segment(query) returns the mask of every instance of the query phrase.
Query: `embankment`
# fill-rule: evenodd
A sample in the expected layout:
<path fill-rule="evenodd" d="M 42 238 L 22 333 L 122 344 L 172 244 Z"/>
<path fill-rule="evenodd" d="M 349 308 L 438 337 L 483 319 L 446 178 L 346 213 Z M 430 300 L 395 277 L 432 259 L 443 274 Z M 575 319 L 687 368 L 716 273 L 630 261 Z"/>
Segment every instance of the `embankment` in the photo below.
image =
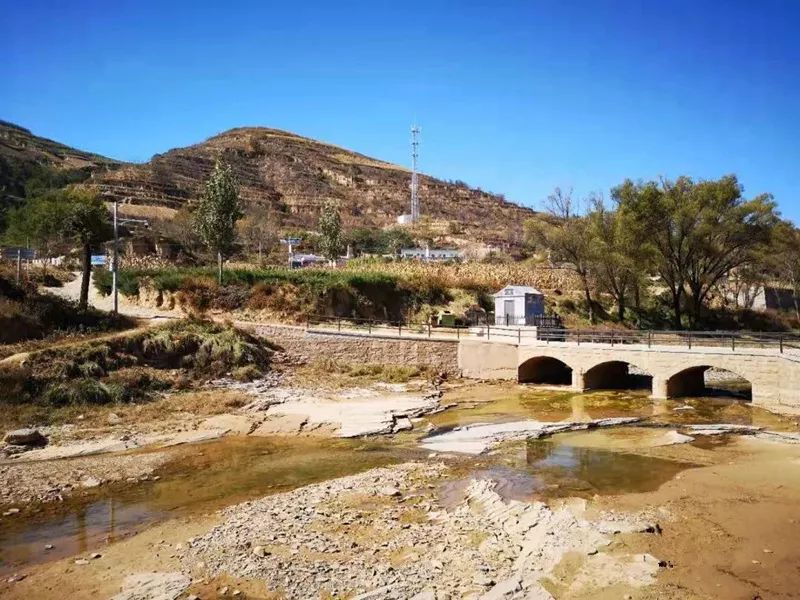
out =
<path fill-rule="evenodd" d="M 374 336 L 369 337 L 353 335 L 320 333 L 306 330 L 301 327 L 259 324 L 254 323 L 248 327 L 254 335 L 268 339 L 293 354 L 298 355 L 308 361 L 327 359 L 345 363 L 397 364 L 426 368 L 456 376 L 461 375 L 458 363 L 458 342 L 454 340 L 436 340 L 404 339 Z M 237 326 L 245 326 L 242 322 Z"/>

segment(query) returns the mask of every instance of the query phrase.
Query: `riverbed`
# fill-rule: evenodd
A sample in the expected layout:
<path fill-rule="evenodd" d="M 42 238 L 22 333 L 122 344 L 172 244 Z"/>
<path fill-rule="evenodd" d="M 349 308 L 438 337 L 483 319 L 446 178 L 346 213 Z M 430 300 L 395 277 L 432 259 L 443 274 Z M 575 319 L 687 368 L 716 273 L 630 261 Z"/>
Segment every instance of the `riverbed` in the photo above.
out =
<path fill-rule="evenodd" d="M 446 389 L 439 403 L 451 408 L 416 420 L 413 431 L 354 439 L 290 436 L 235 436 L 163 450 L 169 456 L 148 481 L 99 487 L 60 503 L 37 504 L 0 520 L 0 566 L 7 581 L 0 586 L 3 597 L 111 597 L 124 587 L 124 578 L 143 569 L 182 574 L 189 580 L 183 591 L 204 598 L 240 590 L 238 597 L 352 597 L 385 586 L 374 598 L 410 597 L 431 587 L 452 597 L 480 597 L 515 576 L 515 564 L 537 577 L 521 583 L 555 597 L 714 598 L 790 597 L 800 586 L 800 577 L 792 567 L 800 557 L 791 542 L 800 531 L 795 507 L 800 499 L 800 445 L 735 434 L 686 435 L 688 426 L 726 423 L 796 434 L 797 423 L 736 401 L 704 398 L 655 403 L 639 392 L 598 392 L 587 394 L 510 385 L 473 384 Z M 501 440 L 479 455 L 423 449 L 425 440 L 464 427 L 525 421 L 589 423 L 604 419 L 636 419 L 627 425 L 562 432 L 542 439 Z M 559 538 L 549 569 L 516 554 L 520 539 L 498 532 L 470 512 L 476 504 L 524 513 L 540 506 L 536 519 L 581 523 L 581 539 Z M 286 532 L 283 542 L 262 543 L 264 556 L 252 557 L 261 526 Z M 419 561 L 438 553 L 450 557 L 469 577 L 453 573 L 444 560 L 441 569 L 419 568 Z M 392 567 L 362 578 L 357 568 L 369 555 L 375 568 Z M 612 582 L 598 579 L 613 563 L 622 575 Z M 291 586 L 272 573 L 298 569 Z M 448 534 L 448 548 L 439 549 L 427 538 Z M 606 529 L 610 514 L 619 520 L 619 534 Z M 381 534 L 367 527 L 374 522 L 389 523 Z M 491 549 L 477 550 L 488 536 L 495 540 Z M 647 568 L 632 568 L 637 556 Z M 269 512 L 290 502 L 291 509 Z"/>

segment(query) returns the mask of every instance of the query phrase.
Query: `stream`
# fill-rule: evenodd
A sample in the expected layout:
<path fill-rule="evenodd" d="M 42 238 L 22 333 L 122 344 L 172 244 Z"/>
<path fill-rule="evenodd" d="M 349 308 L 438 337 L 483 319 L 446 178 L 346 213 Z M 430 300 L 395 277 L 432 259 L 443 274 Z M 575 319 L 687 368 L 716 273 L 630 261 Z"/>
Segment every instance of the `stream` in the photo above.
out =
<path fill-rule="evenodd" d="M 418 447 L 422 426 L 414 431 L 393 436 L 358 439 L 333 439 L 309 437 L 229 437 L 205 443 L 171 448 L 169 462 L 157 472 L 158 480 L 134 484 L 109 484 L 72 500 L 40 505 L 22 518 L 0 520 L 0 572 L 9 573 L 30 565 L 86 552 L 102 551 L 102 547 L 166 519 L 204 515 L 231 504 L 395 463 L 427 459 L 428 452 Z M 440 483 L 439 500 L 446 507 L 459 502 L 470 479 L 491 479 L 497 482 L 497 491 L 504 497 L 524 500 L 651 491 L 693 465 L 691 461 L 657 458 L 636 451 L 647 446 L 654 433 L 665 430 L 637 426 L 559 434 L 547 439 L 506 443 L 485 455 L 447 457 L 455 475 Z M 704 398 L 655 403 L 640 392 L 599 392 L 579 394 L 566 391 L 491 385 L 475 385 L 447 392 L 442 403 L 457 403 L 453 408 L 426 418 L 439 432 L 473 423 L 492 423 L 533 419 L 543 421 L 586 420 L 610 417 L 644 417 L 649 423 L 678 426 L 691 423 L 732 423 L 761 425 L 776 430 L 797 429 L 789 420 L 736 401 Z M 706 449 L 725 441 L 721 438 L 711 443 L 706 439 L 690 442 Z"/>

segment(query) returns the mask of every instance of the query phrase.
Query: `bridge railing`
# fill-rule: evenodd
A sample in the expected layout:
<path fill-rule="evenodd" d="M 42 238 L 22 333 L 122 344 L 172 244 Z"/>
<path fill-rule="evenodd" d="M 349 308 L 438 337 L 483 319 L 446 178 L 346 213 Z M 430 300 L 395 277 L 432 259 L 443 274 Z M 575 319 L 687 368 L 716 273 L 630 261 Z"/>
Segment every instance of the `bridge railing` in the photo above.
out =
<path fill-rule="evenodd" d="M 800 335 L 789 333 L 726 331 L 644 330 L 640 331 L 620 330 L 540 329 L 537 333 L 537 339 L 541 341 L 584 343 L 597 343 L 613 345 L 631 344 L 651 346 L 680 346 L 690 349 L 694 347 L 725 347 L 735 350 L 739 348 L 752 348 L 775 349 L 781 352 L 800 352 Z"/>
<path fill-rule="evenodd" d="M 306 328 L 353 334 L 382 335 L 394 337 L 423 337 L 445 339 L 460 339 L 470 336 L 489 340 L 521 344 L 535 342 L 567 342 L 579 345 L 588 343 L 618 345 L 671 346 L 688 348 L 699 347 L 712 347 L 732 349 L 751 348 L 773 349 L 781 353 L 792 354 L 800 358 L 800 334 L 775 332 L 718 331 L 574 329 L 546 327 L 520 327 L 485 324 L 475 326 L 451 323 L 440 325 L 427 321 L 386 320 L 318 315 L 310 315 L 306 321 Z"/>

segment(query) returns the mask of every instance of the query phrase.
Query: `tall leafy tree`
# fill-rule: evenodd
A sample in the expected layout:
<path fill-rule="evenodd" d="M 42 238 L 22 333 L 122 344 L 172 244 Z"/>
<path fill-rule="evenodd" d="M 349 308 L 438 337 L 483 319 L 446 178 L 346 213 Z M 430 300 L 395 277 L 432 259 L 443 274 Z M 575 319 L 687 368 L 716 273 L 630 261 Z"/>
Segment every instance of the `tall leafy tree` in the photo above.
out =
<path fill-rule="evenodd" d="M 195 228 L 199 236 L 210 251 L 217 256 L 218 280 L 222 284 L 223 259 L 229 255 L 233 249 L 236 238 L 236 222 L 244 216 L 241 209 L 237 183 L 229 165 L 217 160 L 213 171 L 206 182 L 205 188 L 195 212 L 194 219 Z"/>
<path fill-rule="evenodd" d="M 82 275 L 79 302 L 80 308 L 86 308 L 88 304 L 88 294 L 91 271 L 91 251 L 114 235 L 106 206 L 94 192 L 83 188 L 71 187 L 48 192 L 42 196 L 33 199 L 9 215 L 9 228 L 6 234 L 7 239 L 16 243 L 30 243 L 47 257 L 58 246 L 77 245 L 81 250 Z"/>
<path fill-rule="evenodd" d="M 776 222 L 775 204 L 767 193 L 748 201 L 742 197 L 742 190 L 735 176 L 729 175 L 714 181 L 694 182 L 691 178 L 681 177 L 674 181 L 635 183 L 628 180 L 611 192 L 620 209 L 629 214 L 642 234 L 642 240 L 652 251 L 654 269 L 671 293 L 674 328 L 681 328 L 684 305 L 688 303 L 690 324 L 695 327 L 711 291 L 733 270 L 741 267 L 753 260 L 758 247 L 768 241 L 771 229 Z"/>
<path fill-rule="evenodd" d="M 113 237 L 113 229 L 109 217 L 109 212 L 102 200 L 92 191 L 74 188 L 68 191 L 68 210 L 64 224 L 64 233 L 66 238 L 74 241 L 81 248 L 82 260 L 82 276 L 79 303 L 79 307 L 86 309 L 88 302 L 88 293 L 92 267 L 91 262 L 92 249 L 103 242 L 107 241 Z"/>
<path fill-rule="evenodd" d="M 341 254 L 344 244 L 341 217 L 338 208 L 334 203 L 329 201 L 323 207 L 320 215 L 318 228 L 320 235 L 320 249 L 324 257 L 333 263 Z"/>
<path fill-rule="evenodd" d="M 595 275 L 600 287 L 612 297 L 616 303 L 618 320 L 625 321 L 628 301 L 632 296 L 636 310 L 639 309 L 639 291 L 648 267 L 648 255 L 635 220 L 624 210 L 609 210 L 601 197 L 594 198 L 592 211 L 586 216 L 589 222 L 589 234 L 593 248 L 593 258 Z"/>

